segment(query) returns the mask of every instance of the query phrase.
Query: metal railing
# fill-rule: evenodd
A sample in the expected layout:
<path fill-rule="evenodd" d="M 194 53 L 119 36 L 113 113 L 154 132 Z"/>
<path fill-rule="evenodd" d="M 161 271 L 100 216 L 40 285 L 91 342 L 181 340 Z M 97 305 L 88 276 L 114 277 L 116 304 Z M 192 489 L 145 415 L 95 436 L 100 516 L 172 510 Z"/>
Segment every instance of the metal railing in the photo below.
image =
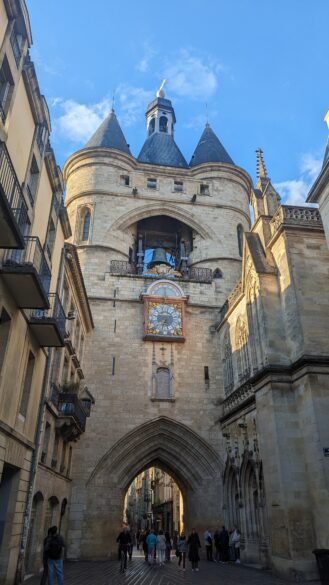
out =
<path fill-rule="evenodd" d="M 86 413 L 84 409 L 80 400 L 77 395 L 68 393 L 60 393 L 58 399 L 58 410 L 61 414 L 66 415 L 72 416 L 78 426 L 83 433 L 86 425 Z"/>
<path fill-rule="evenodd" d="M 21 187 L 17 178 L 10 156 L 4 142 L 0 142 L 0 184 L 7 201 L 14 215 L 17 222 L 21 227 L 29 223 L 27 208 Z M 0 107 L 0 115 L 1 113 L 1 105 Z"/>
<path fill-rule="evenodd" d="M 16 267 L 33 266 L 37 273 L 43 289 L 48 296 L 51 278 L 51 272 L 47 262 L 38 237 L 24 236 L 25 248 L 21 250 L 13 250 L 9 249 L 5 252 L 2 264 L 3 267 L 8 266 Z"/>
<path fill-rule="evenodd" d="M 211 283 L 213 278 L 213 273 L 210 268 L 198 267 L 192 267 L 187 269 L 186 275 L 179 277 L 185 280 L 194 280 L 200 282 Z M 137 273 L 136 266 L 128 261 L 118 260 L 111 260 L 110 265 L 110 274 L 117 274 L 122 276 L 129 275 L 136 275 Z M 138 274 L 138 276 L 147 277 L 149 273 L 145 272 L 145 273 Z"/>
<path fill-rule="evenodd" d="M 57 293 L 48 293 L 49 306 L 50 305 L 48 309 L 37 309 L 33 310 L 31 314 L 31 318 L 40 320 L 41 322 L 46 319 L 54 319 L 56 322 L 60 333 L 64 340 L 65 330 L 66 318 L 64 310 L 61 302 L 59 297 Z"/>

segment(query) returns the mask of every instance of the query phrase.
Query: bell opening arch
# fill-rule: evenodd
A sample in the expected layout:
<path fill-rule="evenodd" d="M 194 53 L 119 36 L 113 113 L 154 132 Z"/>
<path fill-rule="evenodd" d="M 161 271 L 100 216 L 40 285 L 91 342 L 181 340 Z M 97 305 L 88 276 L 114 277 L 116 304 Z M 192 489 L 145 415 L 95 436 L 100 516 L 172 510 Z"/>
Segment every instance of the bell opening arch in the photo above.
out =
<path fill-rule="evenodd" d="M 184 524 L 187 531 L 195 528 L 202 534 L 206 528 L 215 529 L 222 520 L 222 480 L 223 464 L 214 448 L 187 426 L 174 420 L 162 416 L 143 424 L 121 437 L 101 458 L 90 475 L 86 485 L 86 506 L 81 553 L 82 558 L 115 558 L 117 551 L 116 539 L 122 526 L 122 512 L 127 491 L 133 480 L 145 470 L 153 466 L 161 469 L 170 475 L 178 485 L 184 499 Z"/>

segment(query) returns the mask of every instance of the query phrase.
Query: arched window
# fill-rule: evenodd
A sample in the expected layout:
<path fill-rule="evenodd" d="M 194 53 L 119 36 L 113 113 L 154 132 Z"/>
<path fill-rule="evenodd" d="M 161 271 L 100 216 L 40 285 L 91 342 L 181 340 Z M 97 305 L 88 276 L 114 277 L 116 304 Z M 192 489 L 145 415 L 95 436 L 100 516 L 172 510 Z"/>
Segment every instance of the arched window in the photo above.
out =
<path fill-rule="evenodd" d="M 149 136 L 150 135 L 154 132 L 155 128 L 155 118 L 152 118 L 150 121 L 148 129 Z"/>
<path fill-rule="evenodd" d="M 91 215 L 89 210 L 87 210 L 84 215 L 83 219 L 82 230 L 82 235 L 81 240 L 84 241 L 88 241 L 89 237 L 90 223 L 91 219 Z"/>
<path fill-rule="evenodd" d="M 223 278 L 223 274 L 221 270 L 218 268 L 216 268 L 213 273 L 213 279 L 219 279 Z"/>
<path fill-rule="evenodd" d="M 243 255 L 243 237 L 244 229 L 242 225 L 243 224 L 238 224 L 237 229 L 237 234 L 238 244 L 239 254 L 241 258 Z"/>
<path fill-rule="evenodd" d="M 163 367 L 158 367 L 156 374 L 156 399 L 171 399 L 170 380 L 170 372 L 169 368 Z"/>
<path fill-rule="evenodd" d="M 168 133 L 168 120 L 166 116 L 161 116 L 159 120 L 159 126 L 160 132 Z"/>

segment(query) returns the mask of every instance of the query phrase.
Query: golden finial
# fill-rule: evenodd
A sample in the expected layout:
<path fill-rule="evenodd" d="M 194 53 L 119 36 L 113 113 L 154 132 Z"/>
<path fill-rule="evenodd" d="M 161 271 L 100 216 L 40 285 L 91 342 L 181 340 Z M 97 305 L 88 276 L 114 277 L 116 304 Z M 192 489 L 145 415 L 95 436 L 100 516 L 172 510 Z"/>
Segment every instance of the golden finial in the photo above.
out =
<path fill-rule="evenodd" d="M 165 94 L 163 88 L 167 80 L 165 79 L 164 78 L 156 94 L 157 97 L 160 98 L 164 98 L 165 96 Z"/>
<path fill-rule="evenodd" d="M 324 117 L 324 120 L 327 124 L 329 129 L 329 109 L 328 109 Z"/>

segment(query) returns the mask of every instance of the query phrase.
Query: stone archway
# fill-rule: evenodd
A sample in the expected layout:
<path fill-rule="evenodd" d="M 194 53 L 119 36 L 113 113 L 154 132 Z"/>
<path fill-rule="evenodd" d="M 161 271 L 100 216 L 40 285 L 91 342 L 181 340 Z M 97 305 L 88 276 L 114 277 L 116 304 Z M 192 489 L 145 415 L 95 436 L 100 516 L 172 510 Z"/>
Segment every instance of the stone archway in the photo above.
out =
<path fill-rule="evenodd" d="M 105 453 L 92 472 L 86 484 L 85 514 L 81 542 L 80 555 L 84 558 L 99 558 L 114 557 L 117 553 L 116 537 L 121 528 L 123 504 L 126 491 L 133 479 L 141 472 L 151 466 L 157 466 L 168 472 L 178 484 L 184 499 L 185 523 L 188 530 L 194 527 L 202 533 L 207 527 L 213 529 L 217 527 L 222 520 L 222 475 L 223 465 L 216 451 L 201 437 L 187 426 L 166 417 L 159 417 L 140 426 L 128 433 L 118 441 Z"/>

